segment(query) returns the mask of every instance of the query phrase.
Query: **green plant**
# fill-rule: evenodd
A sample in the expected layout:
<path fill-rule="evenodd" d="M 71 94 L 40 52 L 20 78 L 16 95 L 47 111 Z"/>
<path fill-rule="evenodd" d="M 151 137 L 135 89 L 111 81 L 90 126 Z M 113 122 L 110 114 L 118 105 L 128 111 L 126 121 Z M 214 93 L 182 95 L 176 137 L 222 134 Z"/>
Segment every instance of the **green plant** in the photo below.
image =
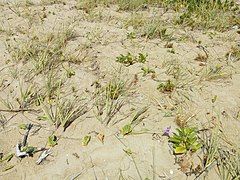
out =
<path fill-rule="evenodd" d="M 176 87 L 176 86 L 170 79 L 168 80 L 164 83 L 160 83 L 157 89 L 161 92 L 166 93 L 171 93 Z"/>
<path fill-rule="evenodd" d="M 125 66 L 129 66 L 134 64 L 135 62 L 134 58 L 133 57 L 129 51 L 127 54 L 128 55 L 119 54 L 121 55 L 116 58 L 116 62 L 118 62 L 125 65 Z"/>
<path fill-rule="evenodd" d="M 143 77 L 145 77 L 147 75 L 153 73 L 151 74 L 155 74 L 155 70 L 152 69 L 148 67 L 142 67 L 141 69 L 143 72 Z"/>
<path fill-rule="evenodd" d="M 47 103 L 41 102 L 41 108 L 44 114 L 43 116 L 39 116 L 38 119 L 41 120 L 47 120 L 57 128 L 61 125 L 64 129 L 64 132 L 71 124 L 71 123 L 81 116 L 86 113 L 87 103 L 86 105 L 83 101 L 83 99 L 77 98 L 71 99 L 67 99 L 61 98 L 60 100 L 59 96 L 54 102 L 49 102 Z"/>
<path fill-rule="evenodd" d="M 57 145 L 58 144 L 57 141 L 57 137 L 54 135 L 52 135 L 48 137 L 48 143 L 47 141 L 48 146 L 53 147 Z"/>
<path fill-rule="evenodd" d="M 203 67 L 203 72 L 200 78 L 200 81 L 204 80 L 208 81 L 221 79 L 225 79 L 230 78 L 232 73 L 231 72 L 225 65 L 225 67 L 222 65 L 217 65 L 211 66 L 212 65 L 208 66 L 204 68 Z"/>
<path fill-rule="evenodd" d="M 191 128 L 185 127 L 187 128 L 176 128 L 178 134 L 176 133 L 175 132 L 173 136 L 169 138 L 169 141 L 173 143 L 174 153 L 175 154 L 183 154 L 189 151 L 194 152 L 195 152 L 203 146 L 203 145 L 199 140 L 196 132 L 197 128 Z"/>
<path fill-rule="evenodd" d="M 230 0 L 223 0 L 225 1 L 217 0 L 200 0 L 202 1 L 196 0 L 170 0 L 172 4 L 178 12 L 179 10 L 180 12 L 180 17 L 179 15 L 176 22 L 183 25 L 187 26 L 191 26 L 193 28 L 204 28 L 220 30 L 221 31 L 233 26 L 238 20 L 238 16 L 235 16 L 237 12 L 237 6 L 234 1 Z"/>
<path fill-rule="evenodd" d="M 34 85 L 32 85 L 28 86 L 26 90 L 24 92 L 23 88 L 23 84 L 21 83 L 19 83 L 20 93 L 20 98 L 16 98 L 16 100 L 19 104 L 19 109 L 25 109 L 29 108 L 30 105 L 35 104 L 33 103 L 37 100 L 38 96 L 37 91 L 36 93 Z"/>
<path fill-rule="evenodd" d="M 99 83 L 96 83 L 96 92 L 94 93 L 94 97 L 93 97 L 95 101 L 94 105 L 96 110 L 95 113 L 98 120 L 102 123 L 106 125 L 109 125 L 112 120 L 112 124 L 119 122 L 113 119 L 115 115 L 119 112 L 121 108 L 129 102 L 129 97 L 134 93 L 131 89 L 131 83 L 121 77 L 115 77 L 111 80 L 104 86 L 99 85 Z"/>
<path fill-rule="evenodd" d="M 12 61 L 17 64 L 20 60 L 21 61 L 25 64 L 34 66 L 33 71 L 35 72 L 35 76 L 42 73 L 46 73 L 51 70 L 58 67 L 65 61 L 70 62 L 73 60 L 68 56 L 64 55 L 63 51 L 64 51 L 68 40 L 70 40 L 74 35 L 73 30 L 70 28 L 63 28 L 57 32 L 47 33 L 49 34 L 35 35 L 29 35 L 29 39 L 28 37 L 27 40 L 20 40 L 16 43 L 20 44 L 17 46 L 13 46 L 13 47 L 9 45 L 8 51 L 12 56 Z"/>
<path fill-rule="evenodd" d="M 138 56 L 134 56 L 129 52 L 128 51 L 127 55 L 120 54 L 120 56 L 116 57 L 116 62 L 118 62 L 125 65 L 126 66 L 128 66 L 133 65 L 133 64 L 138 62 L 139 63 L 145 63 L 146 61 L 146 59 L 148 55 L 146 53 L 145 55 L 142 53 L 138 53 Z"/>
<path fill-rule="evenodd" d="M 127 35 L 127 39 L 133 40 L 134 39 L 137 37 L 135 32 L 128 32 Z"/>
<path fill-rule="evenodd" d="M 132 133 L 134 127 L 138 125 L 140 123 L 141 123 L 144 118 L 142 115 L 147 112 L 148 108 L 149 107 L 143 107 L 143 108 L 136 112 L 132 118 L 129 124 L 126 124 L 126 125 L 122 127 L 121 132 L 123 136 Z"/>

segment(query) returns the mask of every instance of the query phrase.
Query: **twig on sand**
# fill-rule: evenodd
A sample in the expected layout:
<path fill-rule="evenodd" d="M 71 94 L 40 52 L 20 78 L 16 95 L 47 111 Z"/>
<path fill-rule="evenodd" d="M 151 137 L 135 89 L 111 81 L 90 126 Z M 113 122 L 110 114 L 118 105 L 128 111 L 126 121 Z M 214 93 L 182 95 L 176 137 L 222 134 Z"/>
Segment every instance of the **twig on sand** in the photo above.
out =
<path fill-rule="evenodd" d="M 19 158 L 23 158 L 23 157 L 31 155 L 33 153 L 34 153 L 45 150 L 45 148 L 32 148 L 25 151 L 22 151 L 22 147 L 21 143 L 17 143 L 16 146 L 16 156 Z"/>
<path fill-rule="evenodd" d="M 43 152 L 40 156 L 36 162 L 37 165 L 39 165 L 42 161 L 46 159 L 47 156 L 51 154 L 50 150 L 51 152 L 51 147 L 50 149 L 43 151 Z"/>
<path fill-rule="evenodd" d="M 83 171 L 80 172 L 71 178 L 71 180 L 74 180 L 81 175 Z"/>
<path fill-rule="evenodd" d="M 27 142 L 27 139 L 30 131 L 33 126 L 33 124 L 29 123 L 28 125 L 27 123 L 26 132 L 24 136 L 23 143 L 23 147 L 26 146 Z"/>
<path fill-rule="evenodd" d="M 39 112 L 37 110 L 33 109 L 0 109 L 0 112 L 17 112 L 15 113 L 20 112 L 28 112 L 26 111 L 31 112 Z"/>

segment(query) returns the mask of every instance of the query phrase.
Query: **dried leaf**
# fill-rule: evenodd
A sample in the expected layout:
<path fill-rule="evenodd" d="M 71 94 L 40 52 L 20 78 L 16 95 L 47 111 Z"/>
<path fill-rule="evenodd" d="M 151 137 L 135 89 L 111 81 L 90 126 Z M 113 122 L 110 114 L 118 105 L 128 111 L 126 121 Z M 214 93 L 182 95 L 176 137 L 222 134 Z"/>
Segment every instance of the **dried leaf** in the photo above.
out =
<path fill-rule="evenodd" d="M 104 134 L 99 133 L 98 136 L 97 136 L 100 141 L 104 144 L 104 136 L 105 138 Z"/>

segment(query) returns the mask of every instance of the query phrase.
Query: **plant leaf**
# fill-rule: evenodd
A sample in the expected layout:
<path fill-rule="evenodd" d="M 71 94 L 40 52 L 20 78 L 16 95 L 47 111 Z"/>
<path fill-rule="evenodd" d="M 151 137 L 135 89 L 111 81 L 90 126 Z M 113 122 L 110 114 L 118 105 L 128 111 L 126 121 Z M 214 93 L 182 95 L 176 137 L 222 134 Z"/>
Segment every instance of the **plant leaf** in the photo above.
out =
<path fill-rule="evenodd" d="M 91 136 L 85 136 L 82 141 L 82 146 L 87 146 L 91 139 Z"/>
<path fill-rule="evenodd" d="M 192 151 L 194 151 L 194 152 L 201 148 L 203 145 L 201 143 L 197 143 L 199 144 L 192 146 Z"/>
<path fill-rule="evenodd" d="M 130 156 L 131 155 L 134 153 L 131 149 L 127 149 L 125 150 L 124 148 L 123 150 L 126 154 Z"/>
<path fill-rule="evenodd" d="M 54 135 L 50 136 L 48 138 L 48 146 L 53 147 L 57 145 L 58 144 L 57 141 L 57 137 Z"/>
<path fill-rule="evenodd" d="M 14 154 L 13 153 L 9 155 L 2 159 L 0 162 L 7 161 L 8 162 L 13 158 Z"/>
<path fill-rule="evenodd" d="M 20 129 L 26 130 L 27 128 L 27 124 L 19 124 L 18 127 Z"/>
<path fill-rule="evenodd" d="M 132 132 L 132 128 L 130 124 L 128 124 L 124 126 L 121 131 L 123 135 L 126 135 Z"/>
<path fill-rule="evenodd" d="M 174 151 L 175 154 L 182 154 L 186 152 L 187 151 L 186 147 L 180 146 L 179 146 L 175 148 Z"/>
<path fill-rule="evenodd" d="M 2 172 L 7 171 L 13 168 L 15 166 L 11 165 L 6 167 L 2 170 L 4 171 Z"/>
<path fill-rule="evenodd" d="M 170 137 L 169 140 L 170 142 L 179 144 L 179 143 L 182 141 L 174 137 Z"/>

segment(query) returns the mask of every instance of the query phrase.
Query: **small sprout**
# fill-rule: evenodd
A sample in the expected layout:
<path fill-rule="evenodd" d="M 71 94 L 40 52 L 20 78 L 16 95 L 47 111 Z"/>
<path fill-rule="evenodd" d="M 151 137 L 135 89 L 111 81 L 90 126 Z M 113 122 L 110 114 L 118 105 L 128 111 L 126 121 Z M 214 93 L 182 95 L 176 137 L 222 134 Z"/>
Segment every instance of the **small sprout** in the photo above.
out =
<path fill-rule="evenodd" d="M 129 51 L 127 54 L 127 55 L 120 54 L 120 56 L 116 57 L 116 62 L 118 62 L 122 64 L 123 64 L 128 67 L 128 66 L 133 65 L 133 64 L 138 62 L 139 63 L 145 63 L 146 61 L 147 56 L 148 56 L 147 54 L 145 55 L 141 53 L 140 54 L 139 52 L 137 57 L 132 55 Z"/>
<path fill-rule="evenodd" d="M 125 65 L 125 66 L 129 66 L 134 64 L 135 62 L 134 57 L 130 54 L 132 53 L 128 52 L 127 55 L 119 54 L 121 55 L 116 58 L 116 62 L 118 62 Z"/>
<path fill-rule="evenodd" d="M 127 33 L 127 39 L 131 39 L 131 40 L 136 38 L 136 33 L 132 32 L 128 32 L 130 33 Z"/>
<path fill-rule="evenodd" d="M 26 130 L 27 128 L 27 124 L 19 124 L 18 127 L 19 129 Z"/>
<path fill-rule="evenodd" d="M 58 144 L 57 141 L 57 137 L 54 135 L 50 136 L 48 138 L 48 146 L 53 147 L 57 145 Z"/>
<path fill-rule="evenodd" d="M 82 146 L 87 146 L 89 143 L 91 139 L 91 136 L 85 136 L 82 141 Z"/>
<path fill-rule="evenodd" d="M 138 57 L 137 61 L 140 63 L 145 63 L 146 61 L 146 59 L 148 55 L 147 54 L 145 55 L 141 53 L 138 53 Z"/>
<path fill-rule="evenodd" d="M 213 105 L 216 101 L 217 99 L 217 96 L 215 94 L 212 100 Z"/>
<path fill-rule="evenodd" d="M 132 132 L 132 128 L 130 124 L 128 124 L 124 126 L 121 130 L 122 135 L 127 135 L 131 133 Z"/>
<path fill-rule="evenodd" d="M 175 54 L 176 53 L 174 48 L 171 48 L 166 51 L 173 54 Z"/>
<path fill-rule="evenodd" d="M 134 153 L 131 149 L 127 149 L 125 150 L 124 148 L 123 150 L 126 154 L 130 156 L 131 155 Z"/>
<path fill-rule="evenodd" d="M 152 73 L 152 75 L 156 73 L 155 72 L 154 70 L 149 68 L 150 67 L 142 67 L 141 69 L 143 72 L 143 77 L 144 77 L 148 74 Z"/>
<path fill-rule="evenodd" d="M 160 92 L 166 93 L 167 91 L 167 93 L 172 92 L 175 88 L 176 87 L 174 83 L 173 84 L 171 80 L 167 80 L 167 82 L 163 83 L 160 84 L 157 89 L 161 91 Z"/>
<path fill-rule="evenodd" d="M 67 70 L 67 78 L 70 78 L 75 75 L 75 71 L 72 70 L 72 69 L 68 69 L 70 70 Z"/>
<path fill-rule="evenodd" d="M 173 48 L 173 43 L 169 42 L 167 42 L 164 46 L 164 48 Z"/>

